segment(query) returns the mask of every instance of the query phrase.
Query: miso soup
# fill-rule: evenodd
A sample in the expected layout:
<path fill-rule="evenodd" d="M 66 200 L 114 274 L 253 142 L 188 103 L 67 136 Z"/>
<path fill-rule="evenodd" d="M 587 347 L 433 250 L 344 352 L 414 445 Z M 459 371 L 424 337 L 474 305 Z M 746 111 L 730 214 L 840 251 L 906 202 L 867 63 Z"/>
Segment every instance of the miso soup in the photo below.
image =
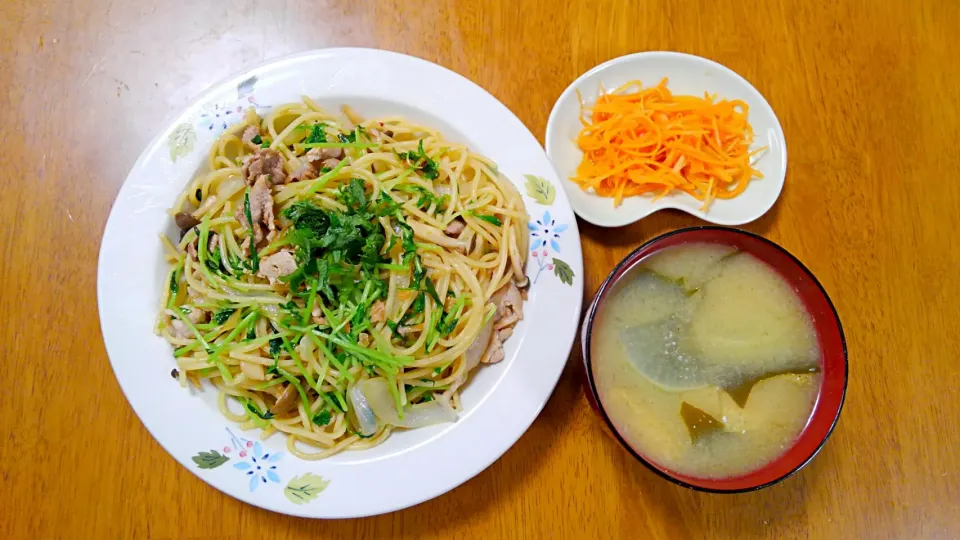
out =
<path fill-rule="evenodd" d="M 811 318 L 791 286 L 772 268 L 753 256 L 720 244 L 690 243 L 667 248 L 640 262 L 607 293 L 593 324 L 591 348 L 592 372 L 598 394 L 609 418 L 623 438 L 644 457 L 671 471 L 702 478 L 722 478 L 740 475 L 758 469 L 784 453 L 802 432 L 813 410 L 820 387 L 820 352 Z"/>

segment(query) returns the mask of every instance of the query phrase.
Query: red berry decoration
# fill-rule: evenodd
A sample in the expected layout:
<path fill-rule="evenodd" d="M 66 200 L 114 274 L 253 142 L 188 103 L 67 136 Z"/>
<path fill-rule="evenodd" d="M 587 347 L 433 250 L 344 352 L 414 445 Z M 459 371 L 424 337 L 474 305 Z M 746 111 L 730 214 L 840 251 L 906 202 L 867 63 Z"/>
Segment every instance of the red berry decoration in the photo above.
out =
<path fill-rule="evenodd" d="M 226 446 L 223 449 L 224 453 L 230 453 L 231 449 L 230 447 Z"/>
<path fill-rule="evenodd" d="M 239 455 L 241 458 L 246 457 L 247 454 L 246 451 L 241 451 Z"/>
<path fill-rule="evenodd" d="M 249 448 L 253 446 L 253 442 L 251 441 L 247 441 L 246 443 L 246 447 Z"/>

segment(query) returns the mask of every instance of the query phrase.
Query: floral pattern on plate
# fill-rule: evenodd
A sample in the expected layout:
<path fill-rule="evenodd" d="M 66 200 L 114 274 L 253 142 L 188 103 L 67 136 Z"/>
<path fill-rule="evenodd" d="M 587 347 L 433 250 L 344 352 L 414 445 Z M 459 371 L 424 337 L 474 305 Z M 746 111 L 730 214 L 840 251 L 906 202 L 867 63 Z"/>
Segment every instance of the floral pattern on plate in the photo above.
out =
<path fill-rule="evenodd" d="M 201 469 L 216 469 L 232 459 L 238 460 L 233 464 L 233 468 L 249 478 L 248 485 L 249 492 L 255 492 L 261 485 L 281 484 L 282 482 L 277 463 L 287 454 L 283 452 L 265 452 L 261 442 L 248 439 L 234 434 L 232 430 L 226 428 L 230 438 L 230 444 L 223 447 L 222 452 L 216 450 L 202 451 L 190 459 Z M 316 498 L 331 482 L 314 473 L 306 473 L 301 475 L 292 477 L 284 488 L 284 496 L 296 505 L 304 504 Z"/>
<path fill-rule="evenodd" d="M 544 270 L 552 271 L 562 283 L 572 286 L 575 273 L 569 265 L 558 257 L 551 256 L 551 252 L 560 253 L 561 249 L 560 242 L 561 234 L 570 227 L 566 224 L 558 224 L 547 209 L 539 220 L 529 222 L 531 255 L 538 267 L 532 281 L 535 285 Z M 525 187 L 528 196 L 540 204 L 546 206 L 551 206 L 555 200 L 556 194 L 555 187 L 546 179 L 529 174 L 525 176 L 526 180 Z"/>
<path fill-rule="evenodd" d="M 236 90 L 237 96 L 235 100 L 205 105 L 192 123 L 183 123 L 178 125 L 168 137 L 168 145 L 171 161 L 175 162 L 179 159 L 186 157 L 193 151 L 197 137 L 196 128 L 207 131 L 217 136 L 224 132 L 229 126 L 238 122 L 243 118 L 243 113 L 247 108 L 268 109 L 270 105 L 262 105 L 255 99 L 254 91 L 258 78 L 254 76 L 239 83 Z"/>
<path fill-rule="evenodd" d="M 551 271 L 566 285 L 573 285 L 574 272 L 568 264 L 557 257 L 551 256 L 553 252 L 558 254 L 561 250 L 559 241 L 562 233 L 568 229 L 568 224 L 559 224 L 552 217 L 549 211 L 545 211 L 540 219 L 528 223 L 528 227 L 531 232 L 531 239 L 530 243 L 531 255 L 536 262 L 538 267 L 532 281 L 535 285 L 544 269 Z"/>
<path fill-rule="evenodd" d="M 282 459 L 285 453 L 281 452 L 269 453 L 264 453 L 262 445 L 259 441 L 254 442 L 243 439 L 247 449 L 239 451 L 239 456 L 246 459 L 233 464 L 234 469 L 242 472 L 249 477 L 249 491 L 253 492 L 262 484 L 270 482 L 280 484 L 281 480 L 277 470 L 276 462 Z M 236 448 L 239 442 L 231 431 L 231 437 Z"/>

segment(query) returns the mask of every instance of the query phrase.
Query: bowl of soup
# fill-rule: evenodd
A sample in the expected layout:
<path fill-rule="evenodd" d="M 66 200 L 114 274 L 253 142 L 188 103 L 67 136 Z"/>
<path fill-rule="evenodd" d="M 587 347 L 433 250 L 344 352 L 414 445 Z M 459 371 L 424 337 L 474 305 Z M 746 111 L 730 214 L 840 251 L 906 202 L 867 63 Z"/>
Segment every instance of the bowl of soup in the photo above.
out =
<path fill-rule="evenodd" d="M 837 422 L 843 404 L 847 380 L 846 347 L 839 317 L 823 287 L 803 264 L 780 246 L 752 233 L 725 227 L 696 227 L 669 232 L 646 243 L 625 258 L 605 280 L 586 312 L 581 343 L 591 401 L 612 435 L 641 462 L 656 473 L 682 486 L 710 492 L 741 492 L 763 488 L 785 479 L 808 463 L 823 446 Z"/>

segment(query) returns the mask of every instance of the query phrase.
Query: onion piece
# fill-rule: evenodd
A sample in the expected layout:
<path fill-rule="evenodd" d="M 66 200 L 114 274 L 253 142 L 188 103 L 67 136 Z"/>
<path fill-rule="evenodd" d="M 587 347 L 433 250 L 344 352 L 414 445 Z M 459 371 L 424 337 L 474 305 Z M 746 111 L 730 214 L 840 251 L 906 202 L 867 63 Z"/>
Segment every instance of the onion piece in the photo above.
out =
<path fill-rule="evenodd" d="M 377 420 L 371 407 L 359 384 L 357 384 L 348 389 L 348 398 L 350 402 L 350 410 L 355 418 L 361 435 L 369 437 L 375 433 L 377 428 Z"/>
<path fill-rule="evenodd" d="M 220 183 L 217 189 L 217 195 L 224 199 L 228 199 L 240 190 L 245 187 L 245 185 L 241 177 L 230 177 L 230 178 Z"/>
<path fill-rule="evenodd" d="M 469 248 L 469 241 L 448 237 L 441 231 L 432 226 L 420 223 L 409 219 L 408 224 L 413 229 L 415 237 L 449 248 L 465 251 Z"/>
<path fill-rule="evenodd" d="M 398 272 L 393 274 L 395 284 L 398 289 L 404 289 L 410 287 L 410 274 L 407 272 Z"/>
<path fill-rule="evenodd" d="M 489 346 L 494 328 L 494 321 L 495 317 L 491 317 L 489 321 L 482 327 L 477 337 L 464 353 L 465 357 L 465 370 L 468 372 L 478 365 L 485 352 Z"/>
<path fill-rule="evenodd" d="M 241 372 L 249 379 L 260 381 L 265 380 L 265 372 L 262 364 L 245 361 L 240 361 Z"/>
<path fill-rule="evenodd" d="M 207 213 L 213 208 L 218 206 L 220 201 L 226 201 L 244 187 L 243 181 L 238 178 L 230 178 L 219 184 L 215 194 L 208 194 L 206 198 L 202 201 L 199 208 L 195 211 L 193 215 L 203 215 Z"/>
<path fill-rule="evenodd" d="M 383 423 L 406 428 L 418 428 L 436 424 L 456 421 L 457 415 L 445 398 L 438 398 L 430 402 L 413 405 L 407 405 L 403 410 L 404 414 L 402 420 L 399 416 L 389 387 L 390 383 L 380 376 L 357 384 L 362 388 L 368 402 L 374 413 Z"/>

